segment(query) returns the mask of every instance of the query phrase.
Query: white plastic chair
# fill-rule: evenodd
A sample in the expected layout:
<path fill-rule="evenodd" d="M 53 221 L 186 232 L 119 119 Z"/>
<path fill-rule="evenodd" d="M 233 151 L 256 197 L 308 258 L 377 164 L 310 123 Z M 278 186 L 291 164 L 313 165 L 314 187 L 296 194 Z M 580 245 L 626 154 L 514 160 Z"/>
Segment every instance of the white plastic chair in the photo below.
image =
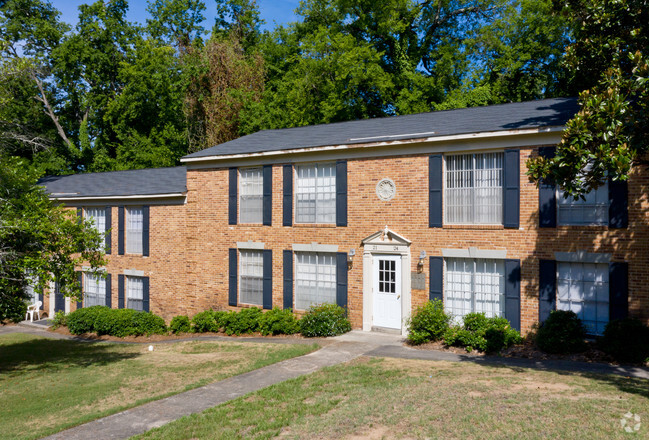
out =
<path fill-rule="evenodd" d="M 34 304 L 28 305 L 26 316 L 26 321 L 28 316 L 29 316 L 30 322 L 33 322 L 33 317 L 34 313 L 36 313 L 39 321 L 40 319 L 40 309 L 42 305 L 42 301 L 36 301 Z"/>

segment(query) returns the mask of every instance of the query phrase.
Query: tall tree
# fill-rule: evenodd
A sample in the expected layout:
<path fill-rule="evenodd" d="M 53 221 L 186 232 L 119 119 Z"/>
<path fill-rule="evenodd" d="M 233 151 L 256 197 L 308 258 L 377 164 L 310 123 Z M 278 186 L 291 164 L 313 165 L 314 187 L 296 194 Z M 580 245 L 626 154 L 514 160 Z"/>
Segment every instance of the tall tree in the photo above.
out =
<path fill-rule="evenodd" d="M 608 178 L 626 180 L 633 164 L 641 162 L 649 147 L 647 143 L 649 136 L 649 2 L 645 0 L 620 0 L 616 1 L 598 0 L 569 0 L 556 2 L 554 7 L 572 19 L 575 27 L 575 41 L 566 51 L 565 64 L 575 72 L 574 88 L 585 89 L 580 95 L 581 110 L 569 123 L 554 158 L 537 158 L 529 161 L 530 177 L 537 182 L 543 179 L 552 179 L 567 193 L 578 197 L 599 186 Z"/>

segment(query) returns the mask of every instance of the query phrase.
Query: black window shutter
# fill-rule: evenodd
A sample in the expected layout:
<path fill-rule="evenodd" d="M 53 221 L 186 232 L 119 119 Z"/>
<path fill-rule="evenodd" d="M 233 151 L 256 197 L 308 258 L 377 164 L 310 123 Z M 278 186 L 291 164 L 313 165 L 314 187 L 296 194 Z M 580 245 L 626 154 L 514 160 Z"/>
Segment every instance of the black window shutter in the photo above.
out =
<path fill-rule="evenodd" d="M 611 262 L 609 265 L 609 321 L 620 319 L 628 318 L 628 263 L 624 262 Z"/>
<path fill-rule="evenodd" d="M 39 289 L 38 300 L 41 301 L 41 308 L 43 308 L 44 294 L 44 290 L 43 292 L 44 287 L 42 285 Z"/>
<path fill-rule="evenodd" d="M 443 225 L 442 215 L 443 193 L 442 195 L 443 181 L 442 154 L 432 155 L 429 158 L 429 227 L 434 228 L 441 228 Z"/>
<path fill-rule="evenodd" d="M 112 207 L 108 205 L 105 209 L 105 253 L 110 255 L 111 251 L 112 233 L 111 234 L 112 222 Z"/>
<path fill-rule="evenodd" d="M 628 224 L 628 185 L 627 181 L 615 181 L 609 178 L 609 228 L 627 228 Z"/>
<path fill-rule="evenodd" d="M 292 187 L 293 185 L 293 168 L 291 164 L 283 165 L 283 226 L 292 226 L 292 221 L 293 191 Z"/>
<path fill-rule="evenodd" d="M 516 259 L 506 259 L 505 264 L 505 318 L 509 321 L 512 328 L 520 332 L 520 306 L 521 302 L 520 293 L 521 269 L 520 260 Z"/>
<path fill-rule="evenodd" d="M 506 149 L 504 153 L 504 227 L 509 228 L 519 228 L 520 208 L 519 210 L 520 198 L 520 154 L 518 149 Z"/>
<path fill-rule="evenodd" d="M 143 311 L 148 312 L 150 311 L 150 281 L 149 277 L 142 277 L 143 285 Z"/>
<path fill-rule="evenodd" d="M 264 165 L 263 168 L 263 225 L 272 225 L 272 165 Z"/>
<path fill-rule="evenodd" d="M 150 238 L 149 240 L 150 234 L 150 206 L 143 206 L 142 210 L 143 214 L 143 218 L 142 241 L 142 256 L 149 256 L 150 250 L 149 251 L 150 245 Z"/>
<path fill-rule="evenodd" d="M 336 301 L 337 305 L 347 308 L 348 297 L 348 285 L 347 262 L 347 254 L 343 252 L 337 252 L 337 264 L 336 277 L 337 281 L 336 296 Z"/>
<path fill-rule="evenodd" d="M 443 300 L 443 257 L 430 256 L 429 261 L 430 279 L 429 286 L 429 300 L 434 300 L 436 299 Z"/>
<path fill-rule="evenodd" d="M 112 308 L 112 279 L 111 274 L 107 274 L 106 276 L 105 283 L 105 302 L 107 307 Z"/>
<path fill-rule="evenodd" d="M 263 294 L 262 303 L 264 309 L 272 309 L 272 287 L 273 289 L 272 280 L 273 263 L 272 258 L 272 250 L 266 248 L 263 252 Z"/>
<path fill-rule="evenodd" d="M 237 249 L 231 248 L 229 251 L 229 291 L 228 304 L 231 306 L 237 306 L 237 295 L 238 291 L 237 286 L 237 281 L 238 260 Z"/>
<path fill-rule="evenodd" d="M 237 179 L 238 175 L 237 168 L 229 168 L 229 194 L 228 217 L 228 221 L 230 225 L 237 225 L 237 205 L 238 199 L 237 192 Z"/>
<path fill-rule="evenodd" d="M 544 322 L 549 316 L 551 311 L 555 310 L 556 306 L 556 260 L 545 260 L 541 259 L 539 262 L 539 321 Z"/>
<path fill-rule="evenodd" d="M 336 226 L 347 226 L 347 161 L 336 161 Z"/>
<path fill-rule="evenodd" d="M 77 271 L 77 280 L 80 287 L 82 300 L 81 301 L 77 301 L 77 309 L 78 309 L 82 308 L 83 304 L 83 299 L 84 295 L 83 288 L 83 272 L 79 271 Z"/>
<path fill-rule="evenodd" d="M 556 187 L 553 181 L 548 179 L 544 179 L 540 182 L 539 189 L 539 228 L 552 228 L 556 227 L 557 221 L 557 206 Z M 541 147 L 539 150 L 539 155 L 548 159 L 554 157 L 556 151 L 556 147 Z"/>
<path fill-rule="evenodd" d="M 124 308 L 125 288 L 125 275 L 121 274 L 118 274 L 118 306 L 119 310 Z"/>
<path fill-rule="evenodd" d="M 124 255 L 124 248 L 125 240 L 124 242 L 125 228 L 125 210 L 124 206 L 119 206 L 118 209 L 118 255 Z"/>
<path fill-rule="evenodd" d="M 293 309 L 293 254 L 291 250 L 283 250 L 283 309 Z"/>

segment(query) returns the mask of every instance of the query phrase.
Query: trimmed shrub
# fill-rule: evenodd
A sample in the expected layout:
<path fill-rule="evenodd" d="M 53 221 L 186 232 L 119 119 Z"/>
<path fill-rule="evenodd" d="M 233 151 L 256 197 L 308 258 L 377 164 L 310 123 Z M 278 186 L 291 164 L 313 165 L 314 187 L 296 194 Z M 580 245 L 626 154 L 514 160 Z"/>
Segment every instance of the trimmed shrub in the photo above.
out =
<path fill-rule="evenodd" d="M 25 302 L 25 298 L 9 294 L 5 295 L 1 293 L 2 301 L 0 301 L 0 324 L 5 321 L 10 321 L 15 323 L 19 323 L 25 318 L 28 304 Z"/>
<path fill-rule="evenodd" d="M 351 324 L 347 316 L 347 310 L 335 304 L 326 304 L 314 305 L 309 309 L 299 322 L 300 331 L 304 337 L 322 337 L 339 335 L 347 332 L 351 330 Z"/>
<path fill-rule="evenodd" d="M 230 311 L 223 315 L 221 319 L 224 332 L 228 335 L 237 335 L 255 332 L 259 330 L 259 321 L 262 315 L 262 310 L 256 307 L 252 307 L 243 309 L 239 312 Z"/>
<path fill-rule="evenodd" d="M 608 323 L 605 328 L 603 336 L 599 339 L 598 344 L 602 350 L 613 357 L 620 362 L 643 363 L 648 361 L 649 357 L 649 328 L 640 321 L 636 319 L 627 318 L 620 320 L 615 320 Z"/>
<path fill-rule="evenodd" d="M 78 309 L 67 316 L 66 323 L 69 330 L 72 334 L 79 334 L 96 332 L 96 322 L 100 314 L 106 314 L 109 308 L 105 306 L 92 306 L 90 307 Z"/>
<path fill-rule="evenodd" d="M 111 309 L 105 306 L 94 306 L 86 308 L 79 309 L 69 314 L 66 319 L 68 328 L 72 334 L 78 334 L 94 332 L 100 335 L 108 335 L 120 337 L 159 334 L 164 334 L 167 330 L 164 320 L 160 317 L 151 313 L 132 310 L 130 309 Z"/>
<path fill-rule="evenodd" d="M 487 318 L 484 313 L 469 313 L 464 316 L 463 321 L 463 326 L 450 327 L 443 336 L 445 345 L 463 347 L 470 351 L 475 349 L 485 352 L 497 352 L 514 344 L 520 343 L 522 339 L 519 332 L 511 328 L 508 319 L 501 317 L 495 317 Z"/>
<path fill-rule="evenodd" d="M 271 310 L 264 313 L 259 319 L 259 330 L 262 335 L 293 334 L 299 332 L 299 325 L 297 320 L 291 309 L 281 309 L 276 307 Z"/>
<path fill-rule="evenodd" d="M 221 324 L 216 322 L 216 312 L 212 310 L 207 310 L 197 314 L 193 317 L 191 321 L 192 327 L 192 331 L 197 333 L 212 332 L 218 332 Z"/>
<path fill-rule="evenodd" d="M 583 352 L 586 348 L 585 339 L 586 333 L 582 322 L 574 312 L 557 310 L 551 312 L 549 317 L 540 325 L 536 337 L 536 345 L 543 351 L 550 353 L 557 353 L 561 354 Z"/>
<path fill-rule="evenodd" d="M 451 317 L 445 313 L 443 305 L 440 300 L 429 301 L 417 308 L 407 322 L 407 326 L 409 330 L 408 341 L 413 344 L 418 345 L 426 342 L 439 340 L 449 328 Z"/>
<path fill-rule="evenodd" d="M 188 317 L 184 315 L 179 315 L 172 318 L 169 328 L 172 333 L 176 334 L 181 333 L 185 333 L 189 332 L 191 328 L 190 321 Z"/>

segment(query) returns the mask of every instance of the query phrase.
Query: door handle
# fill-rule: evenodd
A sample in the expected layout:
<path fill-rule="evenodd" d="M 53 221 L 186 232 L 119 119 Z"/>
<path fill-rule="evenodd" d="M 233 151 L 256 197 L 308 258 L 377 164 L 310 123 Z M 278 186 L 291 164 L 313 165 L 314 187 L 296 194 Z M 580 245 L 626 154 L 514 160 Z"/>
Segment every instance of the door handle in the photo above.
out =
<path fill-rule="evenodd" d="M 397 299 L 400 299 L 400 295 L 399 296 L 398 294 Z"/>

